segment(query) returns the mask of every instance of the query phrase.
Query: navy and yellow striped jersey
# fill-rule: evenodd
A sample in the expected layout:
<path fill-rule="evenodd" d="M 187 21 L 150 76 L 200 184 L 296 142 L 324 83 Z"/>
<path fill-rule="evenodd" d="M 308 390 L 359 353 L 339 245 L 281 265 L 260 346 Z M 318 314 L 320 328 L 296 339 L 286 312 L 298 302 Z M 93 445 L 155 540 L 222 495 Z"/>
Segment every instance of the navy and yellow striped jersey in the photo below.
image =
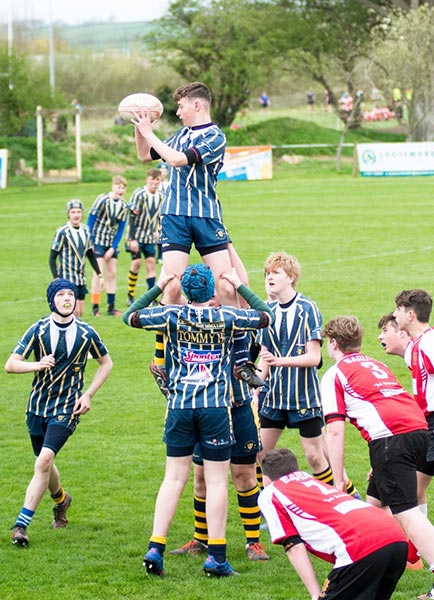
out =
<path fill-rule="evenodd" d="M 189 216 L 222 219 L 221 206 L 215 191 L 218 174 L 223 165 L 226 143 L 226 139 L 223 133 L 217 125 L 211 123 L 206 125 L 182 128 L 165 142 L 173 149 L 182 152 L 194 147 L 196 152 L 200 154 L 200 162 L 170 169 L 169 184 L 161 210 L 161 214 Z"/>
<path fill-rule="evenodd" d="M 163 194 L 159 189 L 156 193 L 152 194 L 148 192 L 146 186 L 135 189 L 128 204 L 130 212 L 126 234 L 126 241 L 135 240 L 140 244 L 152 244 L 157 243 L 160 224 L 159 219 Z"/>
<path fill-rule="evenodd" d="M 92 246 L 89 228 L 85 225 L 81 225 L 77 228 L 72 227 L 69 222 L 67 224 L 57 229 L 52 242 L 51 249 L 58 254 L 58 259 L 57 276 L 73 282 L 78 286 L 85 286 L 85 267 L 86 253 Z"/>
<path fill-rule="evenodd" d="M 315 302 L 298 293 L 287 310 L 287 324 L 288 344 L 287 351 L 282 355 L 281 350 L 281 341 L 279 337 L 282 309 L 277 302 L 271 303 L 270 308 L 276 316 L 273 325 L 258 332 L 258 342 L 276 356 L 298 356 L 306 353 L 306 344 L 313 340 L 321 340 L 322 317 Z M 321 407 L 320 386 L 316 367 L 276 367 L 270 365 L 267 382 L 269 386 L 263 405 L 274 409 L 287 410 L 300 410 Z"/>
<path fill-rule="evenodd" d="M 100 358 L 108 353 L 107 348 L 96 331 L 89 325 L 78 319 L 74 318 L 66 330 L 66 337 L 68 352 L 68 357 L 66 361 L 49 369 L 40 370 L 35 373 L 27 406 L 27 412 L 40 416 L 47 417 L 72 414 L 75 403 L 80 397 L 84 382 L 84 373 L 89 352 L 93 358 Z M 42 318 L 29 327 L 17 344 L 13 352 L 22 356 L 27 360 L 33 352 L 36 361 L 40 361 L 41 357 L 52 353 L 58 338 L 58 329 L 51 317 L 47 316 Z"/>
<path fill-rule="evenodd" d="M 99 195 L 94 202 L 89 213 L 89 217 L 93 217 L 93 223 L 91 227 L 91 234 L 93 245 L 100 245 L 107 248 L 112 246 L 119 228 L 121 224 L 124 225 L 126 220 L 128 209 L 127 204 L 122 198 L 112 198 L 110 193 L 105 193 Z"/>
<path fill-rule="evenodd" d="M 164 332 L 166 336 L 165 361 L 169 391 L 168 407 L 172 409 L 187 409 L 221 407 L 229 407 L 231 403 L 232 359 L 233 337 L 237 330 L 254 330 L 264 325 L 263 315 L 252 309 L 238 309 L 228 306 L 217 308 L 168 305 L 154 308 L 147 308 L 134 312 L 130 323 L 134 327 L 140 327 L 147 330 L 159 330 Z"/>

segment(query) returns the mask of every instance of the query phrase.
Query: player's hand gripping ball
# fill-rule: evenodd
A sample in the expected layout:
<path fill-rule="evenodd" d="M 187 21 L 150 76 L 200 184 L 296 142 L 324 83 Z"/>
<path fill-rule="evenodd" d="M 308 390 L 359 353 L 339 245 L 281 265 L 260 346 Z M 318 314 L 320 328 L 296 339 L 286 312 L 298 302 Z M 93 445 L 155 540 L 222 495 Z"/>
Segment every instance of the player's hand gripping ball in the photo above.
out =
<path fill-rule="evenodd" d="M 143 93 L 136 93 L 127 96 L 120 101 L 118 108 L 119 115 L 124 121 L 131 122 L 134 118 L 134 112 L 140 111 L 144 112 L 146 111 L 150 113 L 151 123 L 159 119 L 163 113 L 163 105 L 160 100 L 151 94 Z"/>

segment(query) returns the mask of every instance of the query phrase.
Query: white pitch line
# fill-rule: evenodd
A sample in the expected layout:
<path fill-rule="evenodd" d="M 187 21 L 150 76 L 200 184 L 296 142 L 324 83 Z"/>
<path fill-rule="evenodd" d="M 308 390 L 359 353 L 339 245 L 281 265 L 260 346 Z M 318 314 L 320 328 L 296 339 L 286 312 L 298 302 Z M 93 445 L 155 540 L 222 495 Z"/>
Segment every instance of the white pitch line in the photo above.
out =
<path fill-rule="evenodd" d="M 369 255 L 365 255 L 350 257 L 328 259 L 316 264 L 326 264 L 338 262 L 347 262 L 363 260 L 388 256 L 395 256 L 399 255 L 415 253 L 420 252 L 426 252 L 430 251 L 434 248 L 430 246 L 427 247 L 390 252 L 378 253 Z"/>
<path fill-rule="evenodd" d="M 334 258 L 315 263 L 318 264 L 316 265 L 348 262 L 358 261 L 389 256 L 395 256 L 399 255 L 415 253 L 420 252 L 428 252 L 434 249 L 432 246 L 425 247 L 405 250 L 372 254 L 368 255 L 352 256 L 348 256 L 341 258 Z M 254 273 L 263 272 L 263 268 L 259 269 L 249 269 L 249 272 Z"/>

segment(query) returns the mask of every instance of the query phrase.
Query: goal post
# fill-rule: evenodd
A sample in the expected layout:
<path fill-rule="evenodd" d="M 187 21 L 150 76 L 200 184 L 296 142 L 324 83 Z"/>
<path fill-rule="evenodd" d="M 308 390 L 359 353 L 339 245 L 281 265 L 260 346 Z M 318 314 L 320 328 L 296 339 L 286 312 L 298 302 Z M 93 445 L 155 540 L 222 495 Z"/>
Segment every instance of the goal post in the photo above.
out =
<path fill-rule="evenodd" d="M 81 134 L 81 115 L 79 110 L 75 110 L 75 116 L 74 120 L 75 126 L 75 169 L 52 169 L 44 173 L 44 153 L 43 149 L 44 131 L 44 124 L 43 120 L 44 114 L 70 114 L 70 111 L 51 111 L 44 110 L 42 106 L 37 106 L 36 111 L 36 130 L 37 152 L 37 177 L 38 183 L 53 183 L 80 182 L 82 178 Z"/>

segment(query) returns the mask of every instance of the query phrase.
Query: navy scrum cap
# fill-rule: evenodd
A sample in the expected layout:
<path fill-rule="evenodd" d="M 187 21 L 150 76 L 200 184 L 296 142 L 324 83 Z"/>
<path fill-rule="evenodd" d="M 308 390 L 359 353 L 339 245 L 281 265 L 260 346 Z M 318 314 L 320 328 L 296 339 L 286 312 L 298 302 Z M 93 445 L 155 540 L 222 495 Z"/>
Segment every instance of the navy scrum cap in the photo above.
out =
<path fill-rule="evenodd" d="M 54 303 L 54 299 L 57 293 L 61 290 L 65 289 L 69 289 L 73 291 L 76 299 L 78 291 L 76 285 L 72 282 L 66 279 L 58 278 L 51 282 L 48 286 L 46 294 L 49 307 L 52 312 L 56 312 L 56 308 Z"/>
<path fill-rule="evenodd" d="M 201 303 L 205 302 L 211 299 L 214 294 L 215 288 L 214 278 L 211 269 L 203 264 L 192 264 L 187 267 L 181 279 L 181 283 L 182 289 L 188 300 L 191 301 Z"/>
<path fill-rule="evenodd" d="M 83 210 L 83 203 L 78 199 L 71 199 L 71 200 L 67 202 L 67 211 L 68 213 L 71 209 L 78 208 L 82 210 Z"/>

